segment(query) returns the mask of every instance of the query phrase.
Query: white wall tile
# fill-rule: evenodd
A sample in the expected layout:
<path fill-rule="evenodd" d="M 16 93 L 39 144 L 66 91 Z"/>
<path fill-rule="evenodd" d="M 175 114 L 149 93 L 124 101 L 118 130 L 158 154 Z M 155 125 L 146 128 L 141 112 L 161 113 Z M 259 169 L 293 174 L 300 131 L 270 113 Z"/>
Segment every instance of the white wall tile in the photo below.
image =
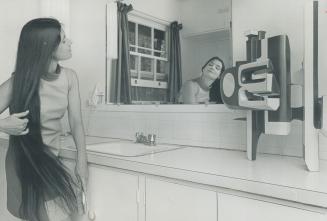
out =
<path fill-rule="evenodd" d="M 240 112 L 231 113 L 223 112 L 218 112 L 206 113 L 200 112 L 196 113 L 158 112 L 144 112 L 138 111 L 134 112 L 128 111 L 92 111 L 84 116 L 88 129 L 88 135 L 127 139 L 135 140 L 135 132 L 142 132 L 145 134 L 153 133 L 157 135 L 157 142 L 184 145 L 209 147 L 214 148 L 220 148 L 246 151 L 246 122 L 243 120 L 235 120 L 235 118 L 241 118 L 245 116 Z M 294 120 L 291 124 L 291 130 L 290 134 L 286 136 L 268 135 L 262 134 L 258 143 L 258 152 L 302 157 L 302 122 Z M 321 158 L 327 159 L 327 139 L 320 138 L 321 146 L 320 150 Z"/>

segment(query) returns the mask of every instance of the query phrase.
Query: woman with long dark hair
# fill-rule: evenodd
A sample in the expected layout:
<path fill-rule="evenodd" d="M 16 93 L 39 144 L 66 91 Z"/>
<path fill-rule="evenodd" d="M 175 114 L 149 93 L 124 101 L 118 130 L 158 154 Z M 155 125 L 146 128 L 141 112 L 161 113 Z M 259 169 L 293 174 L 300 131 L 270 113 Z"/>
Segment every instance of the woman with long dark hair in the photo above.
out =
<path fill-rule="evenodd" d="M 201 70 L 201 76 L 197 78 L 186 81 L 183 85 L 179 93 L 179 102 L 186 104 L 205 103 L 213 102 L 214 103 L 222 103 L 220 92 L 220 77 L 221 73 L 223 73 L 225 68 L 224 63 L 219 57 L 212 57 L 204 64 Z"/>
<path fill-rule="evenodd" d="M 14 216 L 28 221 L 69 220 L 69 216 L 82 211 L 82 195 L 85 191 L 88 175 L 84 131 L 82 123 L 78 82 L 76 74 L 73 70 L 59 66 L 58 62 L 71 58 L 71 41 L 67 39 L 61 25 L 56 19 L 46 18 L 40 18 L 29 21 L 22 29 L 18 46 L 15 70 L 11 78 L 0 86 L 0 113 L 9 107 L 10 116 L 0 121 L 0 130 L 10 135 L 8 152 L 6 158 L 7 192 L 7 208 Z M 60 148 L 61 120 L 67 110 L 71 130 L 77 149 L 75 176 L 70 174 L 58 157 Z"/>

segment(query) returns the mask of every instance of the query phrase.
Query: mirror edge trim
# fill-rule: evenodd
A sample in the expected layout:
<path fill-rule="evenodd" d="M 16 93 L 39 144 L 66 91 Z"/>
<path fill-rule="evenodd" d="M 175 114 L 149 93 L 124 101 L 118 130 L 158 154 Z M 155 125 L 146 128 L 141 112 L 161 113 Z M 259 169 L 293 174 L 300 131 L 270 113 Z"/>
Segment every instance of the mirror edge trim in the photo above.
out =
<path fill-rule="evenodd" d="M 84 110 L 90 110 L 110 112 L 110 111 L 121 112 L 153 112 L 176 113 L 240 113 L 243 111 L 229 109 L 223 104 L 185 104 L 175 105 L 171 104 L 159 105 L 154 104 L 144 105 L 130 105 L 108 104 L 98 104 L 100 105 L 86 107 Z"/>

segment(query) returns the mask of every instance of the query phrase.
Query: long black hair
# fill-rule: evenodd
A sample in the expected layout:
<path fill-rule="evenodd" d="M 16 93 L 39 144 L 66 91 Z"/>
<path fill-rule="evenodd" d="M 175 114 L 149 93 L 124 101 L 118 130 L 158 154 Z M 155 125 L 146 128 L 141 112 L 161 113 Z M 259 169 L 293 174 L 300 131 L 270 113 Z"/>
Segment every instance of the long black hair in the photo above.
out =
<path fill-rule="evenodd" d="M 13 76 L 13 91 L 9 109 L 11 114 L 29 110 L 28 121 L 29 134 L 21 136 L 10 136 L 9 142 L 10 148 L 14 148 L 16 169 L 22 190 L 22 202 L 19 211 L 21 217 L 30 221 L 41 221 L 41 208 L 45 208 L 45 201 L 54 198 L 58 199 L 63 203 L 65 211 L 75 212 L 77 209 L 77 198 L 74 192 L 75 184 L 72 178 L 65 167 L 53 153 L 48 148 L 43 141 L 41 133 L 39 88 L 41 76 L 47 73 L 54 53 L 60 42 L 61 25 L 56 19 L 46 18 L 40 18 L 29 21 L 22 29 L 19 41 L 17 55 L 15 70 Z"/>
<path fill-rule="evenodd" d="M 220 103 L 218 104 L 223 103 L 221 96 L 220 89 L 220 77 L 218 77 L 210 86 L 209 95 L 209 101 L 211 102 Z M 223 60 L 216 56 L 211 58 L 203 65 L 202 70 L 203 72 L 203 70 L 211 61 L 216 60 L 220 61 L 222 65 L 221 72 L 220 71 L 220 76 L 225 70 L 225 66 Z"/>

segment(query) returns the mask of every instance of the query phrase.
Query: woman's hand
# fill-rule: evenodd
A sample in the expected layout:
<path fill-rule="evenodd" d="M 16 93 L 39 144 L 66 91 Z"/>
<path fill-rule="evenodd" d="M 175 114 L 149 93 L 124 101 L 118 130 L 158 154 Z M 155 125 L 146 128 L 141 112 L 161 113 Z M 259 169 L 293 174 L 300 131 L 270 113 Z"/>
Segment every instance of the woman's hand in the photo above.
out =
<path fill-rule="evenodd" d="M 25 135 L 29 133 L 29 129 L 27 128 L 26 127 L 28 123 L 28 119 L 25 117 L 28 115 L 29 111 L 27 109 L 27 111 L 19 113 L 15 113 L 7 117 L 8 118 L 2 119 L 0 121 L 0 131 L 10 135 L 20 136 L 21 135 Z"/>

